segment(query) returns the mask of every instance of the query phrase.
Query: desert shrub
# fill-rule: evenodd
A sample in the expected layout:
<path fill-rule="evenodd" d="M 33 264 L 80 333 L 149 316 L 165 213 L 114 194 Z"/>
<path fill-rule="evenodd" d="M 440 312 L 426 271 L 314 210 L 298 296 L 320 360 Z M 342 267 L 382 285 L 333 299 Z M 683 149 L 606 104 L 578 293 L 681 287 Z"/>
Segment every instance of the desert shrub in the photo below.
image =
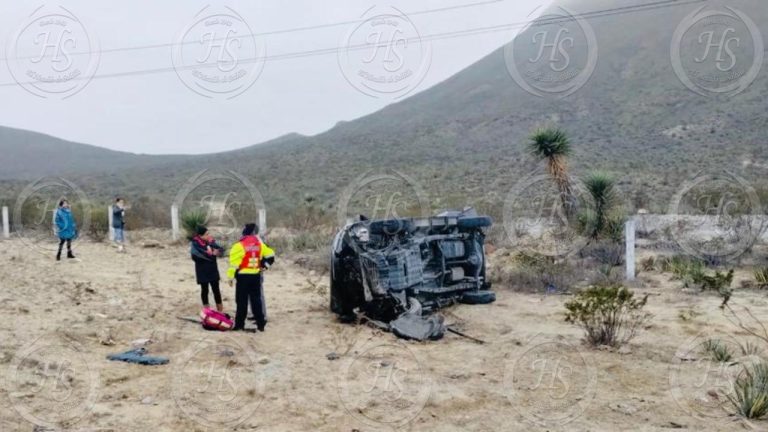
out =
<path fill-rule="evenodd" d="M 693 280 L 693 283 L 698 284 L 703 291 L 718 291 L 718 292 L 729 289 L 732 283 L 734 275 L 734 270 L 732 269 L 725 273 L 717 271 L 712 275 L 704 273 L 697 276 L 697 279 Z"/>
<path fill-rule="evenodd" d="M 703 262 L 699 260 L 679 255 L 677 255 L 670 257 L 664 257 L 657 260 L 657 263 L 660 271 L 665 272 L 672 273 L 675 279 L 685 280 L 684 281 L 697 278 L 704 273 L 705 266 Z"/>
<path fill-rule="evenodd" d="M 108 210 L 102 206 L 91 209 L 91 220 L 86 233 L 93 241 L 101 242 L 105 240 L 109 231 L 109 219 Z"/>
<path fill-rule="evenodd" d="M 184 212 L 181 216 L 181 224 L 187 238 L 192 239 L 196 235 L 197 227 L 205 225 L 207 217 L 206 213 L 202 211 L 190 211 Z"/>
<path fill-rule="evenodd" d="M 608 285 L 604 286 L 592 286 L 578 293 L 575 299 L 566 303 L 566 321 L 580 326 L 585 332 L 585 341 L 592 346 L 606 345 L 616 347 L 623 345 L 632 339 L 640 328 L 650 319 L 650 314 L 643 311 L 647 301 L 647 295 L 641 299 L 636 299 L 633 292 L 620 285 Z"/>
<path fill-rule="evenodd" d="M 328 247 L 331 241 L 330 238 L 322 233 L 314 232 L 302 232 L 293 238 L 292 247 L 294 251 L 312 251 L 324 249 Z"/>
<path fill-rule="evenodd" d="M 754 273 L 754 277 L 756 282 L 759 289 L 763 289 L 768 288 L 768 267 L 763 267 L 761 268 L 755 269 Z"/>
<path fill-rule="evenodd" d="M 728 399 L 733 405 L 741 416 L 751 419 L 760 419 L 768 414 L 768 363 L 762 362 L 749 366 L 745 366 L 744 370 L 736 379 L 733 385 L 733 393 L 728 395 Z"/>
<path fill-rule="evenodd" d="M 641 260 L 640 265 L 641 270 L 647 272 L 653 271 L 656 267 L 656 260 L 655 258 L 651 256 L 652 257 L 648 257 Z"/>
<path fill-rule="evenodd" d="M 557 261 L 552 257 L 540 254 L 520 252 L 512 256 L 511 263 L 507 265 L 495 265 L 489 271 L 489 278 L 493 283 L 513 287 L 516 291 L 533 292 L 560 292 L 572 289 L 576 283 L 584 278 L 580 268 L 574 266 L 565 261 Z"/>
<path fill-rule="evenodd" d="M 727 345 L 723 344 L 721 340 L 717 339 L 708 339 L 703 345 L 703 349 L 704 353 L 710 356 L 714 361 L 721 362 L 729 362 L 733 359 L 733 355 Z"/>
<path fill-rule="evenodd" d="M 170 205 L 156 198 L 141 196 L 130 201 L 126 221 L 126 228 L 130 230 L 149 228 L 166 228 L 170 226 Z"/>
<path fill-rule="evenodd" d="M 582 256 L 593 259 L 600 264 L 610 267 L 614 267 L 622 265 L 624 261 L 624 245 L 610 241 L 601 241 L 590 245 L 580 252 Z"/>
<path fill-rule="evenodd" d="M 317 199 L 311 196 L 304 197 L 303 204 L 297 207 L 288 217 L 285 226 L 303 231 L 315 229 L 320 226 L 329 225 L 333 222 L 332 215 L 318 203 Z"/>

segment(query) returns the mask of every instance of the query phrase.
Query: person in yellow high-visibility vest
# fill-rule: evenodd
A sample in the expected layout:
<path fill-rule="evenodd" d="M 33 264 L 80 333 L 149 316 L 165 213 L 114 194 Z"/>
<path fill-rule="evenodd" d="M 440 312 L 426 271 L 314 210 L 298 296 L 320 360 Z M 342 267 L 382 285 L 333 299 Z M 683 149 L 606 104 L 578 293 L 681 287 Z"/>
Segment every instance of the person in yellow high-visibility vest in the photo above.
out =
<path fill-rule="evenodd" d="M 258 226 L 252 222 L 245 225 L 240 241 L 234 244 L 230 251 L 230 266 L 227 273 L 230 286 L 236 279 L 236 312 L 234 330 L 244 330 L 249 302 L 254 313 L 259 331 L 264 331 L 266 320 L 264 314 L 265 308 L 262 303 L 262 269 L 269 269 L 274 262 L 275 256 L 274 250 L 261 241 L 258 235 Z"/>

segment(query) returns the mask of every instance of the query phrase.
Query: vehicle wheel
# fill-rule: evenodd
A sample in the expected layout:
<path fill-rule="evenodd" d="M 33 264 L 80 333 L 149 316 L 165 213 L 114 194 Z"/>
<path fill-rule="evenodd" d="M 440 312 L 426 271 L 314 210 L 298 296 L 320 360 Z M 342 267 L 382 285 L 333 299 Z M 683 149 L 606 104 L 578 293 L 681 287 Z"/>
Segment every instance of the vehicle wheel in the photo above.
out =
<path fill-rule="evenodd" d="M 459 302 L 465 304 L 487 304 L 495 302 L 496 296 L 493 291 L 481 290 L 471 291 L 466 292 L 459 298 Z"/>
<path fill-rule="evenodd" d="M 480 216 L 476 217 L 472 217 L 460 218 L 458 221 L 458 226 L 461 228 L 473 229 L 478 228 L 490 227 L 493 223 L 492 218 L 485 216 Z"/>

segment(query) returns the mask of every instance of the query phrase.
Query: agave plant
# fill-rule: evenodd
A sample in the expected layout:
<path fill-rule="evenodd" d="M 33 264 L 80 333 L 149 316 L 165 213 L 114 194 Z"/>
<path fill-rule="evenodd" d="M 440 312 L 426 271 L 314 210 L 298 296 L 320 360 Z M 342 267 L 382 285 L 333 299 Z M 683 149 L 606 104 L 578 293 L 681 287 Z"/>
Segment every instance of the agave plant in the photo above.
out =
<path fill-rule="evenodd" d="M 569 220 L 576 213 L 577 208 L 572 186 L 568 174 L 568 168 L 567 159 L 571 152 L 571 146 L 568 138 L 565 132 L 557 128 L 538 129 L 530 136 L 529 149 L 532 155 L 546 161 L 548 173 L 551 175 L 559 191 L 564 213 Z"/>

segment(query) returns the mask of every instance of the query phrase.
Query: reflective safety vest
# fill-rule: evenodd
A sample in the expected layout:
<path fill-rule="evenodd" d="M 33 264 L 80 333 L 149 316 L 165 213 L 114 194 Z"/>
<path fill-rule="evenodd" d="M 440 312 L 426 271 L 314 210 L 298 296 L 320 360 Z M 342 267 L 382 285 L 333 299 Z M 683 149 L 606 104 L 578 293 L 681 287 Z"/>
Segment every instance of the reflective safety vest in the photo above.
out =
<path fill-rule="evenodd" d="M 229 267 L 227 273 L 228 279 L 234 279 L 237 274 L 260 274 L 262 262 L 266 259 L 273 258 L 276 253 L 257 236 L 244 236 L 240 241 L 234 244 L 229 254 Z"/>
<path fill-rule="evenodd" d="M 240 242 L 245 250 L 245 254 L 239 266 L 239 270 L 244 270 L 249 269 L 258 271 L 260 270 L 261 254 L 261 242 L 257 236 L 244 236 Z"/>

